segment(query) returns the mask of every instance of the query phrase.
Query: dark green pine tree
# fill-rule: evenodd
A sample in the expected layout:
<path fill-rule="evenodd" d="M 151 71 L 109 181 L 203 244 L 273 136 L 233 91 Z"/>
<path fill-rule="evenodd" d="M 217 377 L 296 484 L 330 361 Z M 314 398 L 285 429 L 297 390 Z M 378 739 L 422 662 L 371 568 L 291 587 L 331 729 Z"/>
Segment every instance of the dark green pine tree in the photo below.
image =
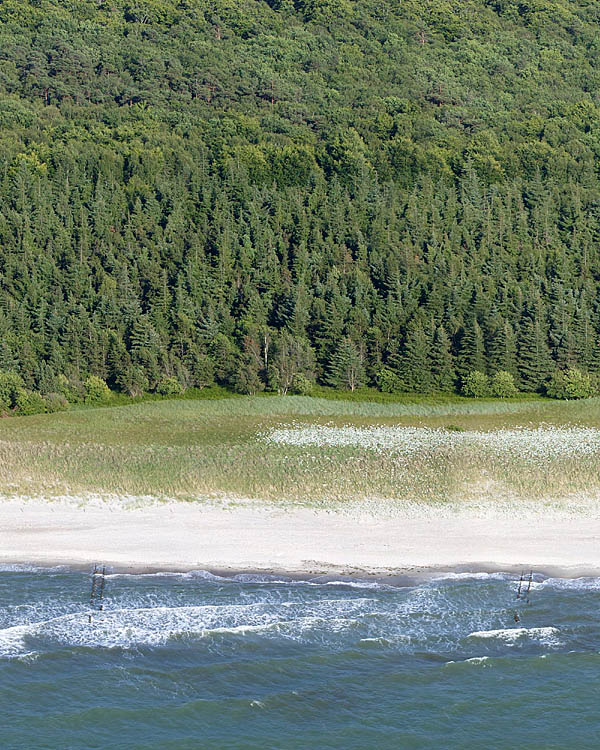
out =
<path fill-rule="evenodd" d="M 425 393 L 431 390 L 432 384 L 431 359 L 431 341 L 419 319 L 413 319 L 408 324 L 404 343 L 399 352 L 391 356 L 388 364 L 397 372 L 405 390 L 413 392 Z"/>
<path fill-rule="evenodd" d="M 600 376 L 600 336 L 596 336 L 593 343 L 590 344 L 585 361 L 583 363 L 587 371 Z"/>
<path fill-rule="evenodd" d="M 18 371 L 19 365 L 17 357 L 14 355 L 12 350 L 8 343 L 4 340 L 0 339 L 0 371 L 8 372 L 9 371 Z"/>
<path fill-rule="evenodd" d="M 451 352 L 451 346 L 449 338 L 443 326 L 439 325 L 436 329 L 434 334 L 430 357 L 432 380 L 432 387 L 436 390 L 444 392 L 449 392 L 454 390 L 456 382 L 456 373 L 453 358 Z"/>
<path fill-rule="evenodd" d="M 596 372 L 598 352 L 598 336 L 593 321 L 593 317 L 584 300 L 577 308 L 573 324 L 573 335 L 575 339 L 576 355 L 577 361 L 583 368 L 589 372 Z"/>
<path fill-rule="evenodd" d="M 462 336 L 460 341 L 456 367 L 457 374 L 461 380 L 464 380 L 470 372 L 475 371 L 487 372 L 486 357 L 483 334 L 480 326 L 476 318 L 472 318 L 464 327 Z"/>
<path fill-rule="evenodd" d="M 490 373 L 501 371 L 506 371 L 512 374 L 515 379 L 518 379 L 516 336 L 510 323 L 501 317 L 494 318 L 494 322 L 489 333 L 486 347 L 488 358 L 488 368 Z"/>
<path fill-rule="evenodd" d="M 561 369 L 565 369 L 575 367 L 579 364 L 578 349 L 577 340 L 573 328 L 569 327 L 560 336 L 555 338 L 553 342 L 557 366 Z"/>
<path fill-rule="evenodd" d="M 540 391 L 550 376 L 554 368 L 548 345 L 546 332 L 539 317 L 533 317 L 526 315 L 522 322 L 518 343 L 520 384 L 523 390 L 531 392 Z"/>

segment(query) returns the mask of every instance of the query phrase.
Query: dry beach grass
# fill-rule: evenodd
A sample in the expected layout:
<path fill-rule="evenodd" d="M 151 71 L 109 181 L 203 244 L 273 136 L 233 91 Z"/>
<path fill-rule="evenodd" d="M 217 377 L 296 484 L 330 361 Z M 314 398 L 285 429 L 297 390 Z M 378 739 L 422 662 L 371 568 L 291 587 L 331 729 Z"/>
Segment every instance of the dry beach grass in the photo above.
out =
<path fill-rule="evenodd" d="M 0 493 L 5 495 L 54 496 L 89 492 L 188 499 L 229 497 L 257 498 L 263 501 L 329 507 L 376 498 L 432 504 L 448 503 L 504 499 L 553 502 L 595 496 L 600 490 L 600 399 L 569 403 L 544 401 L 383 404 L 291 397 L 252 397 L 207 401 L 167 401 L 112 408 L 81 410 L 0 421 Z"/>

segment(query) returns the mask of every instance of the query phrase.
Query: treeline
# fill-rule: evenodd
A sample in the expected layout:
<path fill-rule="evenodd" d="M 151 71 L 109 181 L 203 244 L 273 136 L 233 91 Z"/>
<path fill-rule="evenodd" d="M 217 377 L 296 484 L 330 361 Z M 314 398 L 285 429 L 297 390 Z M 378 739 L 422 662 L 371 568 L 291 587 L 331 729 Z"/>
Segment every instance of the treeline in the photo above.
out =
<path fill-rule="evenodd" d="M 594 394 L 600 367 L 600 232 L 599 133 L 597 4 L 571 1 L 430 3 L 344 0 L 136 2 L 6 2 L 0 8 L 0 369 L 7 384 L 2 407 L 26 411 L 25 394 L 46 410 L 73 400 L 96 401 L 103 386 L 132 395 L 150 391 L 168 394 L 215 383 L 249 394 L 263 389 L 307 394 L 315 383 L 351 389 L 370 384 L 386 391 L 461 391 L 468 395 L 513 395 L 517 390 L 567 396 Z"/>

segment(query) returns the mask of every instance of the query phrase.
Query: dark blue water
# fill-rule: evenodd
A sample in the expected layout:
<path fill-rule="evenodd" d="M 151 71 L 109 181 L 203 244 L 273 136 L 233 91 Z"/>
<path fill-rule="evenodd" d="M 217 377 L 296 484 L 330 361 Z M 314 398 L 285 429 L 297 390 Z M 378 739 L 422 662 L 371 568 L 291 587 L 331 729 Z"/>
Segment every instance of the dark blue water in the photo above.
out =
<path fill-rule="evenodd" d="M 0 573 L 0 749 L 79 748 L 270 750 L 299 749 L 526 748 L 600 748 L 600 579 L 535 579 L 529 602 L 518 607 L 522 622 L 514 623 L 516 582 L 507 574 L 451 576 L 402 587 L 363 582 L 273 581 L 247 575 L 228 580 L 205 573 L 107 577 L 105 611 L 88 624 L 89 574 L 70 570 L 3 569 Z"/>

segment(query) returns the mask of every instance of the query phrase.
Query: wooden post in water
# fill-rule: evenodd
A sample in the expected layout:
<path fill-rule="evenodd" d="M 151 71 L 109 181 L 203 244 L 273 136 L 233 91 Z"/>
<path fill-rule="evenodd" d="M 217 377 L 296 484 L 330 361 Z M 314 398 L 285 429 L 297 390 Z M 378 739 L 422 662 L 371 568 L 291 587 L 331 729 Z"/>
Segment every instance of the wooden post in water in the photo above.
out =
<path fill-rule="evenodd" d="M 106 576 L 105 566 L 100 570 L 97 564 L 95 564 L 92 574 L 90 598 L 90 606 L 91 610 L 103 611 L 103 600 L 105 584 L 105 574 Z M 88 619 L 88 623 L 92 624 L 93 618 L 93 612 L 90 612 Z"/>
<path fill-rule="evenodd" d="M 522 586 L 524 579 L 524 573 L 522 572 L 520 577 L 516 598 L 519 599 L 521 598 L 521 592 Z"/>
<path fill-rule="evenodd" d="M 528 577 L 526 579 L 524 570 L 521 574 L 519 581 L 516 597 L 519 600 L 524 600 L 526 604 L 530 604 L 529 595 L 532 583 L 533 571 L 531 570 Z M 513 618 L 515 623 L 521 622 L 519 613 L 515 609 Z M 523 592 L 523 586 L 526 581 L 527 583 L 527 588 Z"/>

